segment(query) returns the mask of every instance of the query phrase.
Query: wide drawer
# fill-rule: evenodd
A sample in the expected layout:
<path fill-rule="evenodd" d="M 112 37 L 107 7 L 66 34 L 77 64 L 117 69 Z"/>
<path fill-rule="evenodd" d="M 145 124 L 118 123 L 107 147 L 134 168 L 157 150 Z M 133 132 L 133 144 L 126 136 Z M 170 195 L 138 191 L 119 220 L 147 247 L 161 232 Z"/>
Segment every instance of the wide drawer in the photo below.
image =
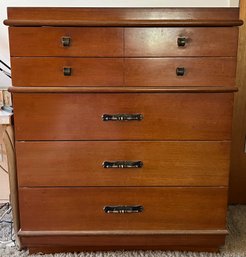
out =
<path fill-rule="evenodd" d="M 231 138 L 231 126 L 233 97 L 232 93 L 129 93 L 118 93 L 114 94 L 104 93 L 85 94 L 81 93 L 16 93 L 13 98 L 14 102 L 15 116 L 15 134 L 17 140 L 104 140 L 129 140 L 133 139 L 138 140 L 144 139 L 153 140 L 182 140 L 226 140 Z"/>
<path fill-rule="evenodd" d="M 126 142 L 120 141 L 61 141 L 57 142 L 17 142 L 16 144 L 18 179 L 19 186 L 227 186 L 228 182 L 230 143 L 225 141 L 223 142 L 192 142 L 182 141 L 178 142 L 172 141 L 165 142 L 137 141 Z"/>
<path fill-rule="evenodd" d="M 26 28 L 16 27 L 9 27 L 10 47 L 11 56 L 74 56 L 103 57 L 101 56 L 110 57 L 123 56 L 123 28 L 91 28 L 53 27 Z"/>
<path fill-rule="evenodd" d="M 238 28 L 234 27 L 228 28 L 125 28 L 125 56 L 236 56 L 237 52 L 237 48 Z M 180 41 L 183 46 L 178 46 L 178 41 Z"/>
<path fill-rule="evenodd" d="M 237 50 L 237 40 L 238 30 L 236 27 L 222 28 L 124 28 L 82 28 L 60 27 L 25 28 L 9 27 L 10 39 L 10 44 L 11 56 L 84 56 L 114 57 L 127 56 L 236 56 Z M 178 39 L 183 39 L 184 46 L 178 46 Z"/>
<path fill-rule="evenodd" d="M 180 230 L 225 229 L 225 223 L 227 203 L 227 188 L 188 188 L 134 187 L 96 187 L 78 188 L 19 188 L 20 220 L 22 231 L 38 231 L 81 230 L 85 231 L 120 230 Z M 121 206 L 134 206 L 132 214 L 129 207 L 127 213 L 122 212 L 127 209 Z M 120 206 L 117 210 L 114 209 L 115 206 Z M 118 211 L 123 211 L 120 213 L 114 213 Z"/>
<path fill-rule="evenodd" d="M 45 58 L 33 58 L 13 57 L 11 60 L 12 65 L 13 81 L 14 86 L 80 86 L 167 86 L 235 86 L 236 58 L 215 58 L 209 57 L 205 58 L 128 58 L 124 59 L 120 58 L 54 58 L 49 57 Z"/>
<path fill-rule="evenodd" d="M 236 62 L 236 58 L 220 58 L 204 57 L 202 58 L 127 58 L 125 61 L 125 85 L 128 86 L 235 86 Z"/>
<path fill-rule="evenodd" d="M 29 57 L 29 58 L 16 57 L 11 59 L 13 78 L 13 85 L 16 86 L 88 86 L 123 86 L 123 58 L 33 58 Z"/>

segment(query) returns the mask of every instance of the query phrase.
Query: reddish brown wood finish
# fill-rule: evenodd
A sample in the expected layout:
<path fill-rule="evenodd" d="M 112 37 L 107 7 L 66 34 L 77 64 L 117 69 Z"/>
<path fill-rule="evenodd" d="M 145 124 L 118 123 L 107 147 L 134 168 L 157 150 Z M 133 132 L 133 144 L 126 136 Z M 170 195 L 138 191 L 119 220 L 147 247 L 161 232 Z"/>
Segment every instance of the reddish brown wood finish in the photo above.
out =
<path fill-rule="evenodd" d="M 231 155 L 231 162 L 230 183 L 229 200 L 231 204 L 246 204 L 246 74 L 245 70 L 246 64 L 246 43 L 245 45 L 246 37 L 246 26 L 240 27 L 239 42 L 239 47 L 237 69 L 237 80 L 236 84 L 239 86 L 240 90 L 235 99 L 233 118 L 233 130 L 232 134 L 233 140 Z M 240 17 L 246 22 L 246 1 L 240 1 Z"/>
<path fill-rule="evenodd" d="M 187 87 L 183 86 L 177 87 L 11 87 L 7 90 L 12 93 L 70 93 L 102 93 L 100 94 L 109 93 L 176 93 L 198 93 L 196 94 L 205 93 L 233 93 L 238 91 L 238 87 L 230 87 L 232 86 L 225 87 L 217 86 L 199 87 L 191 86 Z"/>
<path fill-rule="evenodd" d="M 145 57 L 149 56 L 154 57 L 175 56 L 236 56 L 237 50 L 237 44 L 238 28 L 125 28 L 125 56 L 130 56 L 134 57 L 138 56 Z M 187 38 L 187 43 L 185 47 L 177 47 L 177 38 L 181 36 Z"/>
<path fill-rule="evenodd" d="M 10 42 L 11 56 L 82 56 L 86 57 L 90 56 L 109 57 L 120 57 L 124 55 L 123 48 L 126 56 L 179 56 L 236 56 L 237 44 L 237 40 L 238 28 L 143 28 L 130 28 L 126 29 L 116 28 L 72 28 L 68 27 L 56 28 L 52 27 L 38 28 L 24 28 L 10 28 L 9 31 L 11 40 Z M 177 47 L 177 38 L 181 36 L 187 37 L 187 43 L 185 47 Z M 71 39 L 71 46 L 67 47 L 63 47 L 61 43 L 61 38 L 68 35 Z"/>
<path fill-rule="evenodd" d="M 139 87 L 144 86 L 202 86 L 235 86 L 235 80 L 236 58 L 128 58 L 124 59 L 108 58 L 50 58 L 20 58 L 12 58 L 13 86 L 36 86 L 40 87 L 45 86 L 128 86 L 135 86 Z M 176 69 L 179 67 L 185 67 L 185 72 L 184 76 L 176 76 Z M 63 67 L 69 67 L 73 70 L 71 76 L 64 76 L 63 71 Z M 40 72 L 46 75 L 40 77 Z"/>
<path fill-rule="evenodd" d="M 144 236 L 154 236 L 159 235 L 157 236 L 168 235 L 177 235 L 175 236 L 185 235 L 189 236 L 196 235 L 227 235 L 228 231 L 225 229 L 220 229 L 216 230 L 212 229 L 207 229 L 205 230 L 99 230 L 101 231 L 94 230 L 90 231 L 86 230 L 81 231 L 75 230 L 59 230 L 48 231 L 50 230 L 44 231 L 24 231 L 20 230 L 18 231 L 18 235 L 26 237 L 32 237 L 49 236 L 53 237 L 54 236 L 139 236 L 137 235 Z"/>
<path fill-rule="evenodd" d="M 96 22 L 101 25 L 104 22 L 115 22 L 119 25 L 123 22 L 125 26 L 132 21 L 139 22 L 143 21 L 151 23 L 151 20 L 157 20 L 166 21 L 166 25 L 168 25 L 168 21 L 176 22 L 176 25 L 185 25 L 185 21 L 191 25 L 198 23 L 206 25 L 206 20 L 210 25 L 217 26 L 221 23 L 226 26 L 227 22 L 234 21 L 234 25 L 239 25 L 239 22 L 235 23 L 235 21 L 239 21 L 239 8 L 150 8 L 76 8 L 22 8 L 8 7 L 8 20 L 4 22 L 7 25 L 17 25 L 26 24 L 25 22 L 30 21 L 29 26 L 39 21 L 39 25 L 47 23 L 47 21 L 58 21 L 61 26 L 61 21 L 75 25 L 80 21 L 85 21 Z M 15 22 L 19 20 L 19 23 Z"/>
<path fill-rule="evenodd" d="M 54 58 L 24 58 L 19 57 L 11 59 L 13 76 L 13 86 L 45 86 L 47 87 L 52 86 L 123 86 L 123 59 L 119 58 Z M 64 76 L 63 67 L 68 67 L 72 69 L 71 76 Z"/>
<path fill-rule="evenodd" d="M 125 250 L 153 250 L 174 251 L 183 251 L 204 252 L 219 252 L 220 248 L 221 247 L 215 246 L 206 247 L 196 246 L 165 246 L 161 245 L 156 247 L 154 246 L 148 246 L 142 245 L 144 246 L 132 246 L 134 247 L 126 246 L 103 246 L 99 247 L 95 246 L 89 246 L 79 247 L 81 246 L 73 247 L 41 247 L 32 247 L 28 248 L 30 254 L 35 254 L 45 253 L 49 254 L 53 253 L 70 252 L 70 253 L 87 251 L 91 252 L 100 251 L 115 251 L 124 249 Z M 219 241 L 223 242 L 223 240 L 221 236 Z M 212 238 L 208 238 L 209 241 L 209 239 L 213 240 L 214 238 L 213 236 Z M 165 239 L 162 240 L 166 240 L 166 237 Z M 220 245 L 223 244 L 222 242 Z"/>
<path fill-rule="evenodd" d="M 73 142 L 67 142 L 17 142 L 16 149 L 18 167 L 18 180 L 19 186 L 227 186 L 228 181 L 230 142 L 137 142 L 107 141 L 93 142 L 89 141 Z M 139 168 L 117 169 L 118 168 L 105 169 L 102 165 L 104 161 L 134 161 L 139 160 L 143 162 L 143 167 Z"/>
<path fill-rule="evenodd" d="M 9 28 L 10 46 L 11 56 L 66 56 L 75 57 L 82 56 L 86 57 L 90 56 L 105 57 L 119 57 L 123 56 L 123 28 L 68 28 L 64 27 L 60 28 L 47 27 L 37 28 L 31 28 L 21 27 L 19 28 Z M 63 47 L 62 42 L 62 37 L 70 37 L 71 41 L 71 45 L 67 47 Z"/>
<path fill-rule="evenodd" d="M 238 29 L 234 27 L 243 24 L 238 18 L 238 8 L 19 8 L 9 8 L 6 24 L 18 27 L 10 28 L 13 82 L 17 87 L 11 90 L 14 94 L 15 123 L 21 226 L 20 235 L 22 244 L 32 251 L 56 251 L 144 249 L 192 250 L 216 251 L 224 243 L 226 215 L 229 153 L 230 147 L 233 94 L 237 89 L 234 84 Z M 104 170 L 101 165 L 104 160 L 132 159 L 144 161 L 143 169 Z M 105 214 L 102 209 L 106 205 L 144 205 L 143 213 L 123 214 Z M 141 113 L 145 117 L 140 121 L 102 122 L 102 114 L 123 114 Z M 185 76 L 177 78 L 175 72 L 177 65 L 186 67 Z M 71 36 L 71 46 L 64 48 L 60 43 L 63 36 Z M 72 77 L 63 77 L 62 68 L 72 65 Z M 185 47 L 177 47 L 177 39 L 180 35 L 187 38 Z"/>
<path fill-rule="evenodd" d="M 225 229 L 225 213 L 227 202 L 227 188 L 184 188 L 146 187 L 88 187 L 86 188 L 23 188 L 19 189 L 21 227 L 23 231 L 32 231 L 39 230 L 44 231 L 61 230 L 88 230 L 90 231 L 111 230 L 196 230 Z M 113 213 L 107 214 L 102 210 L 106 206 L 112 205 L 142 205 L 145 209 L 140 213 Z"/>
<path fill-rule="evenodd" d="M 202 235 L 198 233 L 194 235 L 190 235 L 188 230 L 187 233 L 180 235 L 153 235 L 149 236 L 145 235 L 140 236 L 122 236 L 118 237 L 114 235 L 112 236 L 67 236 L 65 237 L 61 236 L 57 237 L 49 236 L 21 236 L 21 240 L 23 245 L 28 247 L 30 253 L 36 253 L 41 252 L 45 253 L 66 252 L 90 251 L 115 250 L 134 250 L 138 249 L 143 250 L 160 250 L 201 251 L 208 252 L 213 251 L 218 251 L 219 246 L 223 244 L 225 235 L 218 235 L 215 230 L 213 235 Z"/>
<path fill-rule="evenodd" d="M 15 122 L 15 132 L 17 140 L 118 140 L 182 140 L 227 140 L 231 138 L 231 122 L 233 98 L 232 94 L 153 94 L 51 94 L 27 94 L 14 94 Z M 102 121 L 102 114 L 122 114 L 135 114 L 140 113 L 145 117 L 140 121 Z"/>
<path fill-rule="evenodd" d="M 125 61 L 125 85 L 128 86 L 235 86 L 236 58 L 127 58 Z M 176 76 L 176 69 L 179 67 L 185 68 L 185 74 L 182 76 Z"/>
<path fill-rule="evenodd" d="M 40 27 L 44 26 L 61 27 L 164 27 L 162 26 L 169 27 L 202 27 L 200 26 L 209 27 L 228 27 L 239 26 L 243 25 L 243 21 L 239 20 L 201 20 L 197 21 L 189 20 L 165 20 L 160 20 L 115 20 L 109 21 L 103 20 L 99 21 L 81 20 L 76 21 L 54 20 L 5 20 L 4 23 L 5 25 L 19 27 Z"/>

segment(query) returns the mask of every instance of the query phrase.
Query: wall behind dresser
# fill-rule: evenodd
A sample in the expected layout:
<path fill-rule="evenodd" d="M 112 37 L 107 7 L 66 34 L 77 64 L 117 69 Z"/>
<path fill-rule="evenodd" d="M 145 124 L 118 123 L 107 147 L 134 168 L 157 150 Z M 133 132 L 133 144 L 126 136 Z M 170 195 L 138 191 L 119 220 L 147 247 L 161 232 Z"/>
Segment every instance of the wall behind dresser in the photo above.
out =
<path fill-rule="evenodd" d="M 33 1 L 29 0 L 2 0 L 0 3 L 0 59 L 8 63 L 9 63 L 9 52 L 7 32 L 7 27 L 2 24 L 2 22 L 7 16 L 6 12 L 6 8 L 9 6 L 57 6 L 64 7 L 68 6 L 73 7 L 237 7 L 239 4 L 239 0 L 181 0 L 106 0 L 102 1 L 98 0 L 86 0 L 88 1 L 70 0 L 68 5 L 68 0 L 37 0 Z M 1 74 L 0 75 L 0 86 L 7 86 L 11 83 L 9 79 Z"/>

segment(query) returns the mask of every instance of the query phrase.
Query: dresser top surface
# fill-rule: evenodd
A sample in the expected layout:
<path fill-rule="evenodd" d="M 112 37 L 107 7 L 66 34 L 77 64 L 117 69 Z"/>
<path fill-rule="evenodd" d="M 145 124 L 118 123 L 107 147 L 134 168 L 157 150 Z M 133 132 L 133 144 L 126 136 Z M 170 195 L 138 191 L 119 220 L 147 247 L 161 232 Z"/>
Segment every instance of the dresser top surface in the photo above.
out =
<path fill-rule="evenodd" d="M 237 26 L 242 25 L 243 21 L 239 20 L 239 8 L 70 8 L 34 7 L 8 7 L 8 20 L 5 20 L 4 24 L 11 26 L 172 26 Z"/>

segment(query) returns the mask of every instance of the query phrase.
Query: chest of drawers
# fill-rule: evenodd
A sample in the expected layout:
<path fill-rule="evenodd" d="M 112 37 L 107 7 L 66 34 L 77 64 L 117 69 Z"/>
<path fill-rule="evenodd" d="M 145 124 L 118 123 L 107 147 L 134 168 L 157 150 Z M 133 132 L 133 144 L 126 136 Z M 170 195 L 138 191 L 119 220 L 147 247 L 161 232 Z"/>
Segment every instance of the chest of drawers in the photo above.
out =
<path fill-rule="evenodd" d="M 216 251 L 223 243 L 227 233 L 226 222 L 227 198 L 233 95 L 237 91 L 235 80 L 238 28 L 243 23 L 238 18 L 238 9 L 232 8 L 183 8 L 178 9 L 153 8 L 9 8 L 6 23 L 9 27 L 13 85 L 12 91 L 14 105 L 20 227 L 19 234 L 23 247 L 28 247 L 32 252 L 131 249 L 154 249 Z"/>

